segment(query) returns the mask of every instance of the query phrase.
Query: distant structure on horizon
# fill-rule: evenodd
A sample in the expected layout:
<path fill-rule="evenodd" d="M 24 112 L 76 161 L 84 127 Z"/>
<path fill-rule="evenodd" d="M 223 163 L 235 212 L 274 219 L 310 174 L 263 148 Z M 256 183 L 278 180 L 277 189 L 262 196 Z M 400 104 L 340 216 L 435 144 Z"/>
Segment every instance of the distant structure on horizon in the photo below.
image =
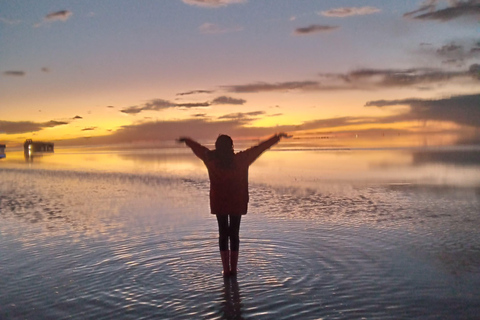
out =
<path fill-rule="evenodd" d="M 27 139 L 24 144 L 24 149 L 25 153 L 42 152 L 54 152 L 54 143 L 48 142 L 34 142 L 30 139 Z"/>
<path fill-rule="evenodd" d="M 6 145 L 0 144 L 0 159 L 3 158 L 5 158 L 6 157 L 5 152 Z"/>

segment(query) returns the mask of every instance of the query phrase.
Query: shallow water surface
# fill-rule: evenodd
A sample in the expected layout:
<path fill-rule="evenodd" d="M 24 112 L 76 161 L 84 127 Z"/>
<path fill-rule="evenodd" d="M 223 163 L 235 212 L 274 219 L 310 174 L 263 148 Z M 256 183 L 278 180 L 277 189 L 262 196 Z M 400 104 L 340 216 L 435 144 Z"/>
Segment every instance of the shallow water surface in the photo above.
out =
<path fill-rule="evenodd" d="M 451 179 L 449 184 L 415 183 L 411 180 L 396 180 L 395 175 L 354 184 L 351 179 L 338 179 L 343 173 L 330 172 L 335 181 L 319 182 L 312 166 L 299 167 L 272 181 L 276 171 L 291 160 L 277 152 L 252 167 L 250 212 L 242 219 L 239 275 L 235 278 L 223 279 L 217 245 L 216 218 L 208 213 L 208 181 L 204 173 L 190 174 L 190 168 L 197 168 L 194 161 L 183 155 L 174 156 L 184 169 L 167 169 L 153 160 L 142 160 L 144 165 L 152 161 L 158 170 L 130 172 L 125 164 L 107 171 L 95 166 L 72 169 L 68 166 L 21 163 L 0 167 L 2 182 L 0 189 L 0 319 L 327 319 L 475 319 L 480 312 L 480 239 L 478 232 L 480 203 L 478 189 L 469 185 L 460 187 Z M 406 168 L 405 159 L 391 158 L 380 163 L 369 167 L 366 160 L 359 160 L 363 168 Z M 452 169 L 448 163 L 443 177 L 458 177 L 458 170 L 472 170 L 472 164 Z M 326 160 L 333 156 L 320 154 L 319 160 Z M 362 171 L 349 176 L 361 177 Z M 270 165 L 270 171 L 259 170 Z"/>

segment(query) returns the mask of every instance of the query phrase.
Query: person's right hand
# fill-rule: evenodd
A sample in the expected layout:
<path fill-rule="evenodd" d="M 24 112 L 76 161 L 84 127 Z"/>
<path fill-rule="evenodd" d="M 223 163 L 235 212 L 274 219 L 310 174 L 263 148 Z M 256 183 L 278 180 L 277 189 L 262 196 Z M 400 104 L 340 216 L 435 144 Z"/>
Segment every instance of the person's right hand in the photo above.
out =
<path fill-rule="evenodd" d="M 277 136 L 280 138 L 290 138 L 294 136 L 290 135 L 286 134 L 288 133 L 280 132 L 282 133 L 278 133 Z"/>
<path fill-rule="evenodd" d="M 186 142 L 187 138 L 185 137 L 181 137 L 176 140 L 178 144 L 179 143 L 183 143 Z"/>

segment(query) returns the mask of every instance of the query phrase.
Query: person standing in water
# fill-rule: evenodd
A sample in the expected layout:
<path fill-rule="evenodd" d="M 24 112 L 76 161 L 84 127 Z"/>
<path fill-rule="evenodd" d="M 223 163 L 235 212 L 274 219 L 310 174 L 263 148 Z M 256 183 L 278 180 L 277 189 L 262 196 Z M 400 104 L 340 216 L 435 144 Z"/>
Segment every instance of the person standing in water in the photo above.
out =
<path fill-rule="evenodd" d="M 210 203 L 211 213 L 217 216 L 219 231 L 219 246 L 223 268 L 223 272 L 224 276 L 236 275 L 239 250 L 239 232 L 241 217 L 247 213 L 249 199 L 248 184 L 248 168 L 262 153 L 280 141 L 281 138 L 289 137 L 286 133 L 280 133 L 275 135 L 255 146 L 241 152 L 235 153 L 232 139 L 227 135 L 220 135 L 215 142 L 215 149 L 211 150 L 189 138 L 183 137 L 179 138 L 177 142 L 184 142 L 187 146 L 191 148 L 194 154 L 203 161 L 207 168 L 210 181 Z"/>

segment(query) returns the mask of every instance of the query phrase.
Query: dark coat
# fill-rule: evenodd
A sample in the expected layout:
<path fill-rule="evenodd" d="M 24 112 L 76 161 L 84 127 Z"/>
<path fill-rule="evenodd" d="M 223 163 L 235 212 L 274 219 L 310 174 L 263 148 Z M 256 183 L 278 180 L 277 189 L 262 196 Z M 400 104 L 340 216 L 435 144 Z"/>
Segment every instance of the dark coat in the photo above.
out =
<path fill-rule="evenodd" d="M 203 161 L 207 167 L 210 180 L 210 206 L 212 214 L 221 215 L 231 214 L 232 215 L 243 215 L 247 213 L 249 199 L 248 182 L 248 168 L 263 152 L 278 142 L 281 139 L 276 135 L 258 145 L 237 153 L 234 155 L 232 168 L 223 168 L 218 165 L 218 160 L 211 156 L 212 151 L 193 140 L 189 139 L 185 139 L 186 144 L 191 148 L 195 155 Z"/>

